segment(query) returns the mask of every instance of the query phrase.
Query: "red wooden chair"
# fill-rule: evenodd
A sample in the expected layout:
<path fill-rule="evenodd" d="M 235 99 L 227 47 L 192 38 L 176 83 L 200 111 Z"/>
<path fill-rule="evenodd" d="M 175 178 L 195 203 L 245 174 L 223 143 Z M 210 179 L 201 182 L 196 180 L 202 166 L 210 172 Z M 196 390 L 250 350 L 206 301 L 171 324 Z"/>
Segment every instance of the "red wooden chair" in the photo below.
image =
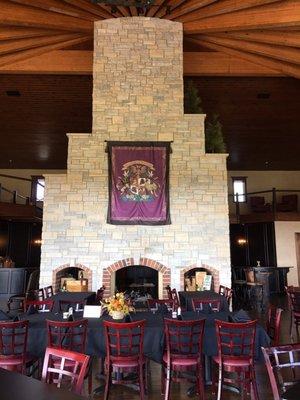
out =
<path fill-rule="evenodd" d="M 175 309 L 178 309 L 179 305 L 180 307 L 180 302 L 178 294 L 176 288 L 175 288 L 171 290 L 171 294 L 172 298 L 171 299 L 173 300 Z"/>
<path fill-rule="evenodd" d="M 233 294 L 233 290 L 229 288 L 222 285 L 220 285 L 219 288 L 219 295 L 224 296 L 226 299 L 228 303 L 229 306 L 230 304 L 230 302 Z"/>
<path fill-rule="evenodd" d="M 45 354 L 42 373 L 42 381 L 50 384 L 54 383 L 59 388 L 63 386 L 68 388 L 71 391 L 77 394 L 81 394 L 82 393 L 84 378 L 87 372 L 90 357 L 86 355 L 68 350 L 56 348 L 47 347 Z M 72 363 L 72 368 L 70 368 L 70 363 Z"/>
<path fill-rule="evenodd" d="M 168 284 L 165 289 L 166 289 L 167 293 L 168 299 L 172 300 L 173 299 L 172 296 L 172 291 L 170 286 Z"/>
<path fill-rule="evenodd" d="M 115 322 L 104 321 L 104 328 L 106 343 L 106 356 L 105 360 L 106 380 L 104 398 L 104 400 L 108 399 L 111 382 L 112 383 L 122 384 L 127 383 L 139 383 L 140 391 L 140 399 L 143 400 L 145 395 L 145 390 L 147 387 L 147 360 L 143 353 L 144 328 L 145 320 L 128 323 L 113 323 Z M 131 380 L 127 379 L 123 379 L 123 373 L 127 373 L 136 372 Z M 114 371 L 114 376 L 112 379 L 112 374 Z"/>
<path fill-rule="evenodd" d="M 86 304 L 86 300 L 78 301 L 70 299 L 71 300 L 59 300 L 59 311 L 62 312 L 67 312 L 70 307 L 72 307 L 74 312 L 76 312 L 83 311 Z"/>
<path fill-rule="evenodd" d="M 266 325 L 266 329 L 268 334 L 272 341 L 272 345 L 274 346 L 278 346 L 279 345 L 280 335 L 280 329 L 282 309 L 271 305 L 268 310 L 268 317 Z"/>
<path fill-rule="evenodd" d="M 25 374 L 28 369 L 32 367 L 36 363 L 38 368 L 38 359 L 28 354 L 26 350 L 27 346 L 28 325 L 28 321 L 26 319 L 25 321 L 9 322 L 0 322 L 0 367 L 8 370 L 21 372 L 21 373 Z"/>
<path fill-rule="evenodd" d="M 169 400 L 170 396 L 170 387 L 171 381 L 178 382 L 185 380 L 196 382 L 196 389 L 200 399 L 204 400 L 204 388 L 202 362 L 202 348 L 205 319 L 199 320 L 181 321 L 170 319 L 164 319 L 166 343 L 166 351 L 163 357 L 162 370 L 162 391 L 164 394 L 164 399 Z M 183 372 L 193 372 L 193 374 L 179 375 Z"/>
<path fill-rule="evenodd" d="M 197 312 L 202 311 L 208 310 L 209 308 L 214 312 L 218 312 L 220 311 L 221 303 L 219 299 L 200 299 L 192 298 L 192 305 L 193 311 Z"/>
<path fill-rule="evenodd" d="M 300 292 L 294 291 L 290 291 L 289 293 L 291 304 L 291 309 L 292 317 L 296 330 L 298 338 L 299 338 L 300 315 Z M 290 335 L 292 338 L 292 327 L 291 325 Z"/>
<path fill-rule="evenodd" d="M 46 286 L 48 287 L 44 287 L 44 297 L 45 299 L 50 298 L 54 295 L 53 287 L 51 286 Z"/>
<path fill-rule="evenodd" d="M 237 383 L 241 385 L 243 395 L 245 388 L 248 394 L 253 389 L 253 395 L 252 399 L 258 400 L 258 394 L 257 390 L 254 366 L 254 353 L 256 326 L 257 320 L 244 323 L 231 323 L 218 320 L 215 320 L 216 331 L 217 335 L 218 355 L 212 358 L 218 366 L 218 394 L 217 399 L 220 400 L 222 397 L 222 389 L 223 383 Z M 212 388 L 214 393 L 216 386 L 216 380 L 213 373 L 213 383 Z M 232 376 L 228 375 L 232 373 L 234 374 Z M 225 377 L 225 373 L 229 376 Z"/>
<path fill-rule="evenodd" d="M 295 344 L 289 344 L 266 348 L 262 348 L 264 358 L 270 381 L 274 400 L 282 400 L 288 393 L 296 383 L 300 383 L 300 343 Z M 300 398 L 299 391 L 298 393 L 299 396 L 293 398 Z"/>
<path fill-rule="evenodd" d="M 167 307 L 168 311 L 173 311 L 174 309 L 174 301 L 170 299 L 148 299 L 147 302 L 148 307 L 151 311 L 155 311 L 159 309 L 159 306 L 163 306 L 165 305 Z"/>
<path fill-rule="evenodd" d="M 38 300 L 41 301 L 45 300 L 44 291 L 42 288 L 40 288 L 33 291 L 34 300 Z"/>
<path fill-rule="evenodd" d="M 97 305 L 101 304 L 101 303 L 103 299 L 104 293 L 106 288 L 104 285 L 98 289 L 96 295 L 95 304 Z"/>
<path fill-rule="evenodd" d="M 25 300 L 24 307 L 24 312 L 27 312 L 29 308 L 33 308 L 37 310 L 39 312 L 52 312 L 54 305 L 54 301 L 49 299 L 45 299 L 47 300 Z"/>
<path fill-rule="evenodd" d="M 86 350 L 87 331 L 88 321 L 89 320 L 83 319 L 82 320 L 61 322 L 59 321 L 53 321 L 47 320 L 47 328 L 48 346 L 52 348 L 59 348 L 77 352 L 85 354 Z M 90 361 L 85 378 L 88 378 L 88 393 L 91 394 L 92 390 L 92 359 Z M 66 368 L 73 367 L 73 362 L 66 362 Z"/>

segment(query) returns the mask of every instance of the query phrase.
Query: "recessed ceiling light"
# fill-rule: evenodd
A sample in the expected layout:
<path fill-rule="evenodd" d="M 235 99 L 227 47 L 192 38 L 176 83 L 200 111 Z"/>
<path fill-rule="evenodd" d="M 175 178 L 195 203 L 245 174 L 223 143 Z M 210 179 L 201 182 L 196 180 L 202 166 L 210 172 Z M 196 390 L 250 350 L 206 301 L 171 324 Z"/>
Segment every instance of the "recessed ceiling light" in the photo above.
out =
<path fill-rule="evenodd" d="M 10 90 L 6 91 L 7 96 L 16 97 L 20 97 L 21 95 L 21 93 L 17 90 Z"/>

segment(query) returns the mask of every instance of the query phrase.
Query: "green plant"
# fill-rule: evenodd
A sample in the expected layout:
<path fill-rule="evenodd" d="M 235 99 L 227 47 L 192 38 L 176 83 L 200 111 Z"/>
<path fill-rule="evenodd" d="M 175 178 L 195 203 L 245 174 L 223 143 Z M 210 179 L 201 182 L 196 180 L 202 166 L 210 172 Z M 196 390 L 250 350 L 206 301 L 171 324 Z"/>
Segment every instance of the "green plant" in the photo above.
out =
<path fill-rule="evenodd" d="M 214 114 L 211 119 L 209 117 L 205 126 L 205 148 L 206 152 L 211 153 L 221 153 L 226 152 L 226 146 L 224 141 L 222 129 L 222 125 L 219 120 L 219 116 L 216 114 Z M 197 88 L 192 80 L 188 80 L 185 86 L 184 93 L 184 107 L 185 113 L 190 114 L 199 114 L 204 112 L 201 106 L 201 99 L 199 96 Z"/>

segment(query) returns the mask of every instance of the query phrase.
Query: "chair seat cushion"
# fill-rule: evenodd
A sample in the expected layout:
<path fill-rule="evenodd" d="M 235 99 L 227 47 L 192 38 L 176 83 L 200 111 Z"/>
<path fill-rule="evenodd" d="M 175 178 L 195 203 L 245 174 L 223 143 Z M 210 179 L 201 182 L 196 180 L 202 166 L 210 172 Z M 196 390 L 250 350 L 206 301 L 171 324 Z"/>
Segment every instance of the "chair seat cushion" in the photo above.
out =
<path fill-rule="evenodd" d="M 23 363 L 23 357 L 21 356 L 15 355 L 17 356 L 6 356 L 0 355 L 0 367 L 7 365 L 8 366 L 15 366 L 22 365 Z M 29 354 L 27 354 L 26 353 L 25 362 L 26 367 L 29 367 L 37 361 L 38 361 L 38 358 L 33 356 Z"/>
<path fill-rule="evenodd" d="M 137 358 L 131 358 L 126 359 L 126 357 L 122 358 L 120 357 L 116 358 L 111 360 L 111 364 L 113 367 L 120 368 L 131 368 L 138 367 L 139 365 L 139 359 Z M 146 362 L 146 357 L 143 356 L 142 359 L 142 364 L 145 364 Z"/>
<path fill-rule="evenodd" d="M 180 356 L 171 359 L 171 364 L 174 366 L 192 366 L 197 365 L 197 357 L 190 357 L 186 356 L 182 355 L 184 356 Z M 163 361 L 166 365 L 167 363 L 167 356 L 166 352 L 163 356 Z"/>
<path fill-rule="evenodd" d="M 248 367 L 250 364 L 251 366 L 251 358 L 247 356 L 223 356 L 223 364 L 224 366 L 241 367 Z M 218 364 L 220 363 L 220 359 L 218 356 L 214 356 L 213 358 L 214 362 L 215 362 Z"/>

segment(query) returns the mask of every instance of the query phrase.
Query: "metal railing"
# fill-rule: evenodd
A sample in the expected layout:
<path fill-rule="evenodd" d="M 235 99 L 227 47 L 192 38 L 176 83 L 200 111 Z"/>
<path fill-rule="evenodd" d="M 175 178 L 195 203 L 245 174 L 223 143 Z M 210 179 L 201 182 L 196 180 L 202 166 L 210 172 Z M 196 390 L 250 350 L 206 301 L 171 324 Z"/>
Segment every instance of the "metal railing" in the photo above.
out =
<path fill-rule="evenodd" d="M 270 209 L 273 214 L 274 218 L 277 211 L 277 201 L 278 197 L 277 194 L 282 193 L 290 193 L 295 194 L 300 193 L 300 190 L 294 189 L 279 189 L 273 188 L 269 190 L 258 191 L 254 192 L 248 192 L 244 194 L 238 194 L 240 193 L 233 194 L 229 194 L 228 196 L 230 201 L 234 203 L 235 205 L 235 215 L 238 222 L 241 215 L 244 215 L 244 213 L 241 213 L 241 204 L 243 204 L 247 203 L 247 199 L 252 195 L 259 195 L 266 194 L 264 195 L 270 194 L 271 200 L 269 203 L 265 203 L 270 205 Z M 241 202 L 237 201 L 240 197 L 245 199 L 245 201 Z"/>

